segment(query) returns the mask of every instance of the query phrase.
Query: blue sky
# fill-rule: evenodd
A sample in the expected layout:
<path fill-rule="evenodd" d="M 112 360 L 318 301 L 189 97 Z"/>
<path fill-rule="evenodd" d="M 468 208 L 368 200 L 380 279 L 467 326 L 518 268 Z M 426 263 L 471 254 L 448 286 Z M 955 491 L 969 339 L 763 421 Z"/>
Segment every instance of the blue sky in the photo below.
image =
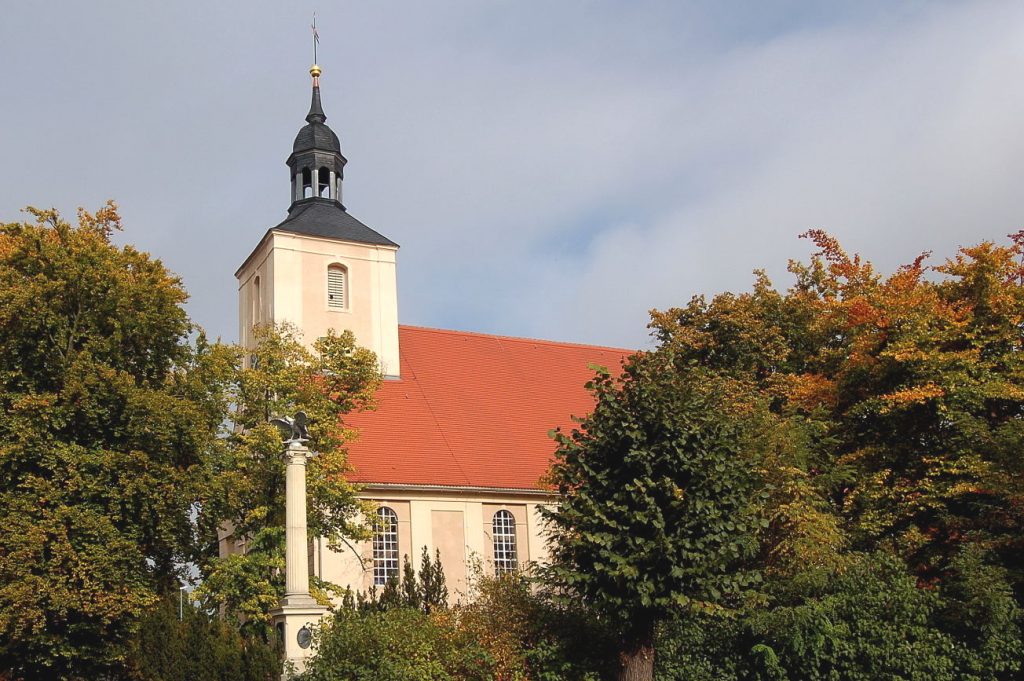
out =
<path fill-rule="evenodd" d="M 0 24 L 0 221 L 18 220 L 23 205 L 55 206 L 68 213 L 116 198 L 127 224 L 121 239 L 153 253 L 184 278 L 194 321 L 230 341 L 237 337 L 235 270 L 268 227 L 282 220 L 288 206 L 287 154 L 309 104 L 310 23 L 314 5 L 318 15 L 324 108 L 347 156 L 345 203 L 354 215 L 403 246 L 399 254 L 400 319 L 403 323 L 614 345 L 644 346 L 648 309 L 684 304 L 692 295 L 750 288 L 752 269 L 763 268 L 784 285 L 787 258 L 807 258 L 811 247 L 796 235 L 821 226 L 887 271 L 929 249 L 938 261 L 961 246 L 1024 228 L 1024 4 L 1009 2 L 474 2 L 180 2 L 10 3 Z"/>

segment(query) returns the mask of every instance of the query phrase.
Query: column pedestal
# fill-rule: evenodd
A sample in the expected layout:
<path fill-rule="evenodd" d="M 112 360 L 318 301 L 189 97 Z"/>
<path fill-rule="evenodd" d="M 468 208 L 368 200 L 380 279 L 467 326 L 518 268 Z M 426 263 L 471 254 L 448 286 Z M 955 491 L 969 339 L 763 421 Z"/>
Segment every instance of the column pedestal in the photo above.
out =
<path fill-rule="evenodd" d="M 319 622 L 328 609 L 316 603 L 314 599 L 309 598 L 309 605 L 283 604 L 271 611 L 275 629 L 283 642 L 286 667 L 282 679 L 289 679 L 292 673 L 301 674 L 305 669 L 307 660 L 313 654 L 313 649 L 303 631 L 304 627 L 308 631 Z"/>

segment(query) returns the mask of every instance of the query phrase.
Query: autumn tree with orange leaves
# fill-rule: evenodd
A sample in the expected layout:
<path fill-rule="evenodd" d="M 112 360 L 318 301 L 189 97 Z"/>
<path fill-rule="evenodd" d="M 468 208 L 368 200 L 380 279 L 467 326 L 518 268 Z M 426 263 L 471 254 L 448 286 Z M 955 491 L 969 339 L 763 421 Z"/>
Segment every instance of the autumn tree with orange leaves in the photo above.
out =
<path fill-rule="evenodd" d="M 817 679 L 822 678 L 936 678 L 1010 679 L 1022 669 L 1021 601 L 1024 596 L 1024 301 L 1024 232 L 1013 234 L 1006 246 L 990 242 L 963 248 L 947 261 L 930 266 L 928 252 L 885 277 L 822 230 L 803 234 L 818 247 L 810 263 L 789 262 L 795 284 L 780 291 L 759 271 L 751 292 L 694 298 L 684 307 L 651 313 L 659 353 L 670 353 L 680 373 L 700 366 L 728 385 L 734 404 L 768 403 L 771 416 L 762 433 L 762 456 L 756 463 L 770 496 L 757 564 L 765 579 L 764 600 L 739 624 L 717 630 L 711 621 L 689 628 L 690 645 L 726 645 L 739 678 Z M 733 678 L 718 665 L 715 678 Z M 697 660 L 682 654 L 684 668 Z"/>
<path fill-rule="evenodd" d="M 885 278 L 866 261 L 846 253 L 832 236 L 817 230 L 804 234 L 820 249 L 809 264 L 789 263 L 797 282 L 781 293 L 760 273 L 752 293 L 693 299 L 687 307 L 654 313 L 652 325 L 659 340 L 684 362 L 695 361 L 731 377 L 737 394 L 765 393 L 791 433 L 800 433 L 802 455 L 773 467 L 778 499 L 774 540 L 767 548 L 770 564 L 824 562 L 841 549 L 889 549 L 902 557 L 924 583 L 940 580 L 950 561 L 965 545 L 977 545 L 1010 570 L 1019 591 L 1024 563 L 1024 492 L 1021 451 L 1024 444 L 1024 231 L 1013 235 L 1007 247 L 988 242 L 962 250 L 939 266 L 926 266 L 927 253 Z"/>

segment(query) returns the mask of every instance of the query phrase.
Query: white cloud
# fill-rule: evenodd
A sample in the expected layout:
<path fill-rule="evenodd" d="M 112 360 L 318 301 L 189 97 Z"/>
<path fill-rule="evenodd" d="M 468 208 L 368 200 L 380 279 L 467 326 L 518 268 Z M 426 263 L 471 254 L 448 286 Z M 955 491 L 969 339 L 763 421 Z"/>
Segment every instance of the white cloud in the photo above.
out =
<path fill-rule="evenodd" d="M 947 256 L 956 245 L 1001 236 L 1022 226 L 1024 91 L 1017 85 L 1024 60 L 1024 8 L 1016 3 L 898 5 L 861 3 L 825 11 L 820 4 L 773 3 L 733 12 L 724 4 L 572 2 L 543 3 L 378 3 L 320 10 L 325 110 L 348 155 L 345 202 L 353 214 L 401 244 L 399 279 L 404 322 L 608 344 L 642 345 L 648 308 L 685 303 L 693 293 L 746 288 L 758 266 L 781 278 L 787 258 L 810 252 L 795 236 L 810 227 L 825 227 L 886 270 L 928 248 Z M 132 11 L 18 8 L 0 28 L 3 88 L 19 98 L 0 112 L 0 154 L 8 163 L 0 171 L 0 219 L 13 219 L 24 202 L 96 205 L 110 195 L 122 200 L 131 240 L 159 255 L 186 278 L 194 317 L 215 333 L 235 336 L 234 270 L 267 228 L 283 218 L 287 203 L 286 157 L 308 103 L 306 20 L 291 4 L 138 5 Z M 53 43 L 40 53 L 30 28 L 47 24 Z"/>
<path fill-rule="evenodd" d="M 1016 185 L 1024 170 L 1024 138 L 1020 133 L 1024 94 L 1012 84 L 1024 58 L 1020 9 L 990 6 L 941 11 L 905 24 L 832 29 L 795 35 L 704 65 L 706 78 L 698 89 L 700 114 L 682 117 L 687 126 L 665 118 L 649 134 L 670 140 L 671 147 L 701 151 L 703 141 L 718 151 L 699 158 L 712 164 L 698 196 L 684 190 L 676 201 L 670 190 L 645 198 L 659 210 L 647 220 L 622 222 L 599 235 L 572 276 L 560 277 L 561 263 L 541 257 L 531 262 L 535 287 L 501 301 L 514 310 L 511 317 L 537 335 L 570 336 L 634 345 L 644 342 L 645 309 L 685 303 L 692 294 L 748 287 L 754 267 L 765 267 L 782 281 L 787 257 L 806 256 L 809 247 L 795 236 L 810 227 L 824 227 L 887 270 L 928 249 L 944 258 L 958 245 L 1003 236 L 1021 223 L 1024 196 Z M 675 164 L 658 169 L 684 184 L 702 171 L 678 155 Z"/>

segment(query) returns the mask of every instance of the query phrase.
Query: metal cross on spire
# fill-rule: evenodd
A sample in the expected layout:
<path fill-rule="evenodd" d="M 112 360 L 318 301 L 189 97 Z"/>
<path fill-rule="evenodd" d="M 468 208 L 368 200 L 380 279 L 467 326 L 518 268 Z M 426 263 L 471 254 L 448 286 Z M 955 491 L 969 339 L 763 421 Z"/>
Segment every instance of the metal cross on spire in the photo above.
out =
<path fill-rule="evenodd" d="M 316 25 L 316 14 L 314 10 L 313 15 L 313 19 L 311 27 L 312 31 L 313 42 L 314 52 L 314 58 L 313 63 L 316 64 L 318 63 L 317 58 L 317 48 L 319 40 L 318 31 Z"/>

